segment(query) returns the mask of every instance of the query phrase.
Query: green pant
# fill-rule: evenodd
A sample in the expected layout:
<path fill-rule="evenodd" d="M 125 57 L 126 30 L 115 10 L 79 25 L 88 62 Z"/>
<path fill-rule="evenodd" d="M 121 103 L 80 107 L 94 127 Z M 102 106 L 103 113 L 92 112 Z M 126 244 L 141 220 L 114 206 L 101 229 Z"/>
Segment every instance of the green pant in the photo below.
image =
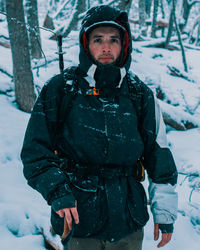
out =
<path fill-rule="evenodd" d="M 71 250 L 142 250 L 143 232 L 142 230 L 135 232 L 120 240 L 112 243 L 108 241 L 100 240 L 92 238 L 73 238 L 70 240 L 68 248 L 64 249 Z"/>

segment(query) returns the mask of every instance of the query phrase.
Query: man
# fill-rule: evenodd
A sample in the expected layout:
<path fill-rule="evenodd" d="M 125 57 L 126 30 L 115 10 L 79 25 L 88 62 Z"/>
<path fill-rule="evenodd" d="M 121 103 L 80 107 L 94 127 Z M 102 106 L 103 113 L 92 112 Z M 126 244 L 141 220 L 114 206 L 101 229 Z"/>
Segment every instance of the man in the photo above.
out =
<path fill-rule="evenodd" d="M 142 185 L 138 180 L 137 161 L 142 159 L 149 178 L 149 193 L 151 209 L 154 220 L 154 239 L 158 241 L 160 229 L 163 236 L 157 247 L 162 247 L 170 241 L 177 210 L 177 195 L 174 190 L 177 179 L 177 173 L 173 158 L 167 144 L 163 119 L 157 102 L 151 90 L 135 76 L 128 72 L 130 66 L 132 49 L 131 40 L 131 34 L 127 14 L 111 7 L 104 5 L 90 9 L 83 20 L 80 35 L 80 43 L 79 66 L 70 73 L 68 69 L 62 74 L 54 77 L 42 90 L 33 110 L 26 133 L 21 156 L 24 164 L 24 174 L 31 186 L 40 192 L 52 208 L 51 220 L 54 230 L 62 236 L 65 221 L 73 234 L 66 249 L 75 250 L 98 250 L 102 249 L 111 250 L 137 250 L 142 249 L 143 229 L 148 220 L 147 203 L 146 195 Z"/>

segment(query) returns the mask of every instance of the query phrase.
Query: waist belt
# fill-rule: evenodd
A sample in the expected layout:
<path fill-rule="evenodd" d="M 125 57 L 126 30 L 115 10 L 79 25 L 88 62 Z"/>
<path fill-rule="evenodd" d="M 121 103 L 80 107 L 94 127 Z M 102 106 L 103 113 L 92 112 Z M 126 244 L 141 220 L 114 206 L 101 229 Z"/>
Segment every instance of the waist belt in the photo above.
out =
<path fill-rule="evenodd" d="M 71 173 L 77 176 L 83 176 L 81 177 L 88 176 L 97 176 L 99 177 L 111 179 L 115 177 L 126 176 L 131 176 L 136 177 L 138 172 L 137 169 L 136 165 L 126 166 L 122 167 L 118 166 L 118 167 L 111 165 L 101 166 L 103 165 L 89 165 L 91 164 L 84 165 L 77 163 L 73 163 L 75 162 L 68 161 L 68 162 L 61 166 L 61 169 L 65 171 L 67 174 Z"/>

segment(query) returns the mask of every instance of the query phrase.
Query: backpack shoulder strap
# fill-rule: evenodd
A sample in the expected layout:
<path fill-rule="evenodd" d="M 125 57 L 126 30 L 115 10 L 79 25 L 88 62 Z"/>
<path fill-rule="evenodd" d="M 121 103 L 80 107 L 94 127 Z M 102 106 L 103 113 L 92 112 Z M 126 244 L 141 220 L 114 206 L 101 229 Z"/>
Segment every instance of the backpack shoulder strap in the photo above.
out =
<path fill-rule="evenodd" d="M 140 80 L 137 76 L 130 72 L 128 72 L 127 75 L 127 79 L 129 91 L 129 97 L 133 103 L 134 106 L 137 114 L 138 120 L 138 127 L 139 131 L 141 131 L 142 117 L 143 113 L 143 93 L 142 84 Z"/>
<path fill-rule="evenodd" d="M 62 74 L 63 74 L 64 84 L 62 87 L 63 89 L 61 90 L 62 94 L 60 101 L 58 112 L 58 130 L 60 130 L 65 120 L 66 115 L 71 107 L 73 98 L 77 95 L 78 89 L 78 84 L 76 74 L 77 68 L 75 65 L 64 70 Z"/>
<path fill-rule="evenodd" d="M 130 72 L 127 73 L 127 77 L 129 92 L 129 97 L 131 100 L 135 108 L 138 120 L 138 131 L 139 131 L 142 138 L 143 139 L 142 127 L 143 117 L 143 94 L 144 94 L 142 86 L 143 84 L 139 78 L 137 76 Z M 136 178 L 137 181 L 141 182 L 145 180 L 145 170 L 143 154 L 138 161 L 137 160 L 136 167 L 137 171 L 135 172 L 137 173 Z"/>

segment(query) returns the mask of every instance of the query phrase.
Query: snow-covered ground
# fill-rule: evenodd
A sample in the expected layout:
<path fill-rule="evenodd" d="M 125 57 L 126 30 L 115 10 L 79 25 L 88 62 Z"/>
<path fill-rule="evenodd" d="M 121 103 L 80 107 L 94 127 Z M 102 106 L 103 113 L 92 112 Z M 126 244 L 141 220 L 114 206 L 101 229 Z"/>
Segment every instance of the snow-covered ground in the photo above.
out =
<path fill-rule="evenodd" d="M 9 92 L 10 96 L 0 95 L 0 249 L 5 250 L 40 250 L 45 249 L 43 234 L 47 238 L 53 238 L 49 232 L 50 224 L 49 219 L 50 209 L 46 204 L 42 197 L 28 186 L 23 175 L 23 170 L 19 155 L 22 145 L 24 134 L 30 115 L 24 112 L 18 110 L 14 100 L 14 92 Z M 133 61 L 130 69 L 135 73 L 151 87 L 155 91 L 158 86 L 162 89 L 165 94 L 164 102 L 160 102 L 162 108 L 178 120 L 181 121 L 173 107 L 175 107 L 183 113 L 181 119 L 187 120 L 189 116 L 196 124 L 200 124 L 200 106 L 198 106 L 200 98 L 200 73 L 199 69 L 200 51 L 187 49 L 186 54 L 189 70 L 188 76 L 192 81 L 187 81 L 181 78 L 170 76 L 167 65 L 174 66 L 182 71 L 181 51 L 171 51 L 160 49 L 142 47 L 140 42 L 134 42 Z M 179 196 L 179 211 L 174 233 L 171 242 L 162 249 L 167 250 L 186 250 L 191 249 L 196 250 L 200 249 L 200 174 L 200 127 L 185 131 L 178 131 L 168 128 L 168 140 L 176 162 L 179 173 L 177 188 Z M 63 48 L 66 52 L 65 56 L 65 67 L 78 63 L 78 32 L 72 32 L 69 38 L 64 40 Z M 42 68 L 38 71 L 34 70 L 34 78 L 35 82 L 38 86 L 42 86 L 44 82 L 55 74 L 59 73 L 58 62 L 55 61 Z M 47 58 L 57 58 L 55 53 L 57 49 L 56 43 L 47 39 L 49 34 L 45 31 L 42 31 L 42 47 Z M 153 223 L 151 217 L 145 229 L 145 235 L 143 249 L 148 250 L 156 249 L 157 242 L 153 242 Z M 12 74 L 11 50 L 0 46 L 0 67 Z M 12 88 L 13 84 L 8 76 L 0 72 L 0 90 L 6 90 Z M 1 30 L 2 34 L 6 35 L 6 23 L 1 23 Z M 34 66 L 41 64 L 45 59 L 33 63 Z M 144 184 L 147 189 L 148 184 L 146 180 Z M 56 237 L 52 240 L 59 241 Z M 167 102 L 174 105 L 166 105 Z"/>

